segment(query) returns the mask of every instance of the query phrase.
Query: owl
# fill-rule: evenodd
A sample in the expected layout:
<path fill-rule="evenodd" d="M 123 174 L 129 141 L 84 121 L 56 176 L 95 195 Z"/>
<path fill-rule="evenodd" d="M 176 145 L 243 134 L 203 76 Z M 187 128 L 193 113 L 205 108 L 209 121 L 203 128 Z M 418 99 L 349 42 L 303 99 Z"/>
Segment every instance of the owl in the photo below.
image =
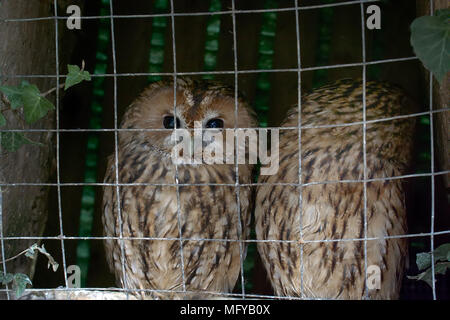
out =
<path fill-rule="evenodd" d="M 345 79 L 317 89 L 301 98 L 301 133 L 299 138 L 298 125 L 299 116 L 297 106 L 290 111 L 280 130 L 279 137 L 279 169 L 276 174 L 259 177 L 255 208 L 256 233 L 258 241 L 258 250 L 276 295 L 307 298 L 346 299 L 398 299 L 408 245 L 404 238 L 384 238 L 391 236 L 401 236 L 407 233 L 405 206 L 405 191 L 401 179 L 384 179 L 403 175 L 410 162 L 415 118 L 407 117 L 381 121 L 372 121 L 410 113 L 414 108 L 414 104 L 400 88 L 389 84 L 370 81 L 366 83 L 366 155 L 363 150 L 363 81 Z M 301 149 L 301 174 L 299 170 L 299 144 Z M 369 181 L 363 186 L 365 173 Z M 364 174 L 364 161 L 368 164 Z"/>
<path fill-rule="evenodd" d="M 255 115 L 241 96 L 236 101 L 234 88 L 210 82 L 178 78 L 175 86 L 173 81 L 160 81 L 152 84 L 126 109 L 118 136 L 117 172 L 119 187 L 112 185 L 116 183 L 116 160 L 114 154 L 109 157 L 105 179 L 102 219 L 105 237 L 115 237 L 104 241 L 107 260 L 119 286 L 134 289 L 141 298 L 169 299 L 206 297 L 201 292 L 230 292 L 234 287 L 240 271 L 241 259 L 245 258 L 246 248 L 243 242 L 249 235 L 250 216 L 253 206 L 251 186 L 236 188 L 236 184 L 251 184 L 253 166 L 249 164 L 238 164 L 239 181 L 236 180 L 236 166 L 230 163 L 174 162 L 174 155 L 185 156 L 184 150 L 173 151 L 179 140 L 173 138 L 174 128 L 186 129 L 193 141 L 195 125 L 222 133 L 227 129 L 255 127 Z M 235 105 L 239 117 L 235 118 Z M 176 100 L 176 114 L 174 110 L 174 100 Z M 203 140 L 201 146 L 209 144 Z M 122 232 L 123 240 L 118 239 Z"/>

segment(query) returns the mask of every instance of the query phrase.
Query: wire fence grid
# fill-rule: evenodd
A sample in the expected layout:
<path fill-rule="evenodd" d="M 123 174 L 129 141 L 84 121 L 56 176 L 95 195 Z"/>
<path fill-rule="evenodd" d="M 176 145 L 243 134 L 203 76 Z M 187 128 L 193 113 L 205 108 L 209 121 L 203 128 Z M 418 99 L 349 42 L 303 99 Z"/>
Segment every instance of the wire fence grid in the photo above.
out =
<path fill-rule="evenodd" d="M 235 0 L 230 1 L 232 6 L 229 10 L 187 13 L 175 12 L 174 0 L 170 0 L 170 13 L 122 15 L 115 15 L 113 0 L 109 0 L 110 14 L 98 16 L 81 16 L 80 19 L 110 19 L 110 31 L 112 50 L 112 65 L 113 73 L 92 74 L 92 77 L 112 77 L 114 82 L 113 92 L 114 100 L 114 128 L 96 128 L 72 129 L 60 128 L 60 92 L 56 89 L 56 128 L 42 129 L 0 129 L 0 132 L 51 132 L 56 134 L 56 182 L 14 183 L 0 182 L 0 244 L 2 256 L 5 257 L 5 240 L 59 240 L 61 244 L 62 265 L 64 276 L 65 287 L 53 289 L 31 289 L 36 292 L 55 291 L 74 291 L 79 290 L 68 285 L 65 240 L 99 240 L 112 239 L 119 240 L 121 251 L 122 270 L 123 278 L 126 279 L 124 245 L 124 240 L 140 240 L 179 241 L 182 273 L 182 290 L 167 290 L 127 288 L 127 280 L 123 280 L 124 288 L 82 288 L 82 290 L 109 291 L 113 290 L 127 293 L 140 292 L 161 292 L 196 293 L 186 289 L 185 269 L 183 254 L 183 241 L 189 240 L 198 241 L 239 242 L 240 264 L 242 271 L 244 264 L 244 244 L 262 242 L 299 244 L 300 255 L 301 293 L 299 297 L 254 294 L 246 292 L 244 272 L 240 272 L 241 293 L 203 292 L 215 296 L 238 298 L 289 299 L 305 299 L 303 279 L 303 243 L 359 241 L 364 242 L 364 272 L 367 280 L 367 241 L 376 240 L 421 237 L 429 237 L 431 243 L 432 289 L 433 299 L 437 299 L 435 281 L 434 258 L 434 240 L 437 235 L 450 234 L 450 230 L 435 231 L 435 176 L 450 174 L 450 170 L 436 171 L 434 163 L 434 147 L 433 114 L 450 111 L 450 108 L 433 109 L 433 74 L 429 75 L 429 111 L 378 119 L 366 120 L 366 97 L 367 67 L 371 65 L 417 60 L 416 56 L 370 61 L 366 60 L 365 17 L 364 4 L 379 2 L 381 0 L 359 0 L 308 6 L 301 6 L 298 0 L 293 0 L 292 7 L 249 10 L 236 10 Z M 234 75 L 235 98 L 235 119 L 238 115 L 238 105 L 239 75 L 255 73 L 275 73 L 279 72 L 297 72 L 298 86 L 298 127 L 269 127 L 257 129 L 297 130 L 299 155 L 298 162 L 298 183 L 272 183 L 270 184 L 299 187 L 300 240 L 217 239 L 199 238 L 184 238 L 182 234 L 180 200 L 180 186 L 206 186 L 210 185 L 235 187 L 238 210 L 238 234 L 241 239 L 242 231 L 239 192 L 240 187 L 267 185 L 267 183 L 239 183 L 239 164 L 235 165 L 236 183 L 180 183 L 178 177 L 178 169 L 175 170 L 175 183 L 123 183 L 119 182 L 118 137 L 119 132 L 163 131 L 172 129 L 127 129 L 119 128 L 118 116 L 117 81 L 119 77 L 160 76 L 172 77 L 174 81 L 174 114 L 176 114 L 176 79 L 180 76 L 219 75 Z M 430 116 L 430 145 L 431 151 L 430 172 L 378 178 L 368 178 L 367 173 L 366 144 L 366 130 L 368 124 L 420 116 Z M 367 182 L 382 181 L 417 177 L 431 177 L 431 207 L 430 218 L 431 228 L 429 232 L 379 237 L 367 237 Z M 351 5 L 360 4 L 362 55 L 362 62 L 310 67 L 302 67 L 300 23 L 299 11 Z M 364 234 L 362 238 L 327 239 L 319 240 L 304 240 L 302 232 L 302 188 L 312 185 L 333 183 L 362 183 L 364 187 L 363 192 Z M 238 67 L 236 14 L 275 12 L 286 12 L 295 11 L 297 59 L 298 66 L 294 68 L 241 70 Z M 342 68 L 361 67 L 363 87 L 362 109 L 362 121 L 347 123 L 338 123 L 318 125 L 301 125 L 302 107 L 301 73 L 308 71 Z M 355 179 L 302 183 L 302 151 L 301 136 L 302 130 L 324 128 L 342 127 L 343 126 L 363 126 L 363 156 L 364 170 L 363 179 Z M 234 70 L 190 72 L 178 72 L 176 60 L 175 21 L 176 16 L 231 15 L 232 19 Z M 173 72 L 118 73 L 117 68 L 114 19 L 156 18 L 165 17 L 170 19 L 172 37 L 173 61 Z M 179 237 L 169 238 L 147 237 L 123 237 L 120 186 L 148 186 L 176 186 L 177 202 L 177 214 Z M 119 225 L 119 237 L 93 236 L 85 237 L 64 235 L 61 195 L 61 186 L 113 186 L 116 190 Z M 3 235 L 2 212 L 8 208 L 2 207 L 2 187 L 49 186 L 57 188 L 58 215 L 60 236 L 7 236 Z M 91 182 L 61 182 L 60 147 L 60 134 L 64 132 L 113 132 L 114 136 L 115 183 Z M 58 21 L 68 19 L 58 13 L 58 0 L 53 0 L 54 16 L 27 18 L 14 18 L 0 19 L 4 22 L 22 22 L 55 20 L 55 52 L 56 74 L 2 74 L 6 78 L 54 78 L 57 88 L 66 76 L 61 74 L 59 68 L 59 50 Z M 2 291 L 6 292 L 7 298 L 11 300 L 10 289 L 7 285 Z M 433 0 L 430 0 L 430 13 L 434 13 Z M 5 260 L 3 262 L 3 273 L 7 272 Z M 244 130 L 235 123 L 235 130 Z M 364 298 L 368 297 L 367 283 Z M 237 157 L 239 150 L 236 144 L 235 153 Z"/>

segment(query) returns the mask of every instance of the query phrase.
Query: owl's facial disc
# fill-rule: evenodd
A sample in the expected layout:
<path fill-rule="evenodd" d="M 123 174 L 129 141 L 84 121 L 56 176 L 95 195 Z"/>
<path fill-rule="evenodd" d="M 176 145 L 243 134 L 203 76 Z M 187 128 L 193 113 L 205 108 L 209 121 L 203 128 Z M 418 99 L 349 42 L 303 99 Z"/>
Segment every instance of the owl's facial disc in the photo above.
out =
<path fill-rule="evenodd" d="M 189 125 L 187 125 L 185 115 L 192 111 L 184 105 L 180 110 L 184 110 L 184 114 L 182 111 L 179 116 L 175 117 L 171 114 L 164 116 L 162 120 L 165 129 L 175 129 L 175 124 L 177 130 L 180 129 L 175 136 L 175 131 L 171 131 L 169 135 L 164 140 L 164 144 L 167 149 L 173 148 L 183 140 L 188 143 L 191 154 L 194 154 L 194 150 L 195 146 L 199 147 L 200 145 L 204 148 L 210 144 L 216 142 L 215 140 L 211 138 L 211 134 L 220 134 L 221 129 L 224 128 L 224 120 L 220 118 L 217 112 L 209 111 L 204 114 L 191 117 L 190 120 Z"/>
<path fill-rule="evenodd" d="M 231 92 L 216 86 L 200 85 L 190 81 L 185 82 L 181 81 L 177 86 L 176 98 L 174 95 L 174 91 L 171 85 L 161 87 L 162 84 L 154 84 L 142 93 L 139 98 L 135 100 L 127 112 L 122 123 L 122 128 L 139 129 L 158 129 L 139 132 L 121 133 L 121 139 L 138 145 L 147 146 L 166 156 L 170 156 L 173 148 L 176 143 L 172 137 L 175 128 L 180 129 L 187 129 L 193 137 L 195 122 L 200 123 L 203 131 L 220 130 L 237 127 L 253 127 L 254 123 L 250 114 L 241 102 L 238 107 L 239 116 L 235 119 L 235 99 Z"/>

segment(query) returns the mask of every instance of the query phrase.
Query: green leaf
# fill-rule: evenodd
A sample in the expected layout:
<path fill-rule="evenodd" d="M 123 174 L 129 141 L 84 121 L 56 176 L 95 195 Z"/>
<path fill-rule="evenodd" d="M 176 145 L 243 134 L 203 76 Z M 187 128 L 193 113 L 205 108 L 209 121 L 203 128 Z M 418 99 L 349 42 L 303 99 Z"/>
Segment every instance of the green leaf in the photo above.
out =
<path fill-rule="evenodd" d="M 1 132 L 0 135 L 0 144 L 1 148 L 7 150 L 5 151 L 13 152 L 18 150 L 22 145 L 29 144 L 33 144 L 40 145 L 40 143 L 35 142 L 25 137 L 23 133 L 19 132 Z"/>
<path fill-rule="evenodd" d="M 13 281 L 13 274 L 9 273 L 4 274 L 3 271 L 0 271 L 0 282 L 4 285 L 5 285 Z"/>
<path fill-rule="evenodd" d="M 440 246 L 434 250 L 434 260 L 435 262 L 442 261 L 450 261 L 450 243 L 448 243 Z M 418 253 L 416 256 L 416 263 L 420 271 L 425 269 L 431 266 L 431 253 L 427 252 L 422 252 L 424 253 Z"/>
<path fill-rule="evenodd" d="M 18 273 L 16 274 L 14 274 L 13 289 L 15 292 L 16 297 L 19 298 L 23 293 L 26 288 L 27 284 L 33 285 L 32 284 L 32 283 L 28 276 L 26 274 Z"/>
<path fill-rule="evenodd" d="M 0 127 L 6 125 L 6 120 L 2 113 L 0 113 Z"/>
<path fill-rule="evenodd" d="M 430 267 L 425 271 L 416 276 L 407 276 L 409 279 L 426 281 L 425 282 L 431 287 L 432 287 L 432 268 Z M 435 264 L 435 274 L 440 274 L 444 275 L 446 272 L 449 267 L 450 269 L 450 262 L 440 262 Z"/>
<path fill-rule="evenodd" d="M 440 83 L 450 69 L 450 9 L 438 10 L 435 16 L 423 16 L 415 19 L 411 25 L 411 36 L 410 40 L 416 54 L 427 69 L 434 73 Z"/>
<path fill-rule="evenodd" d="M 419 270 L 421 271 L 431 266 L 431 254 L 429 253 L 418 253 L 416 256 L 416 263 L 418 267 Z"/>
<path fill-rule="evenodd" d="M 77 65 L 68 65 L 68 72 L 65 84 L 64 90 L 66 90 L 71 87 L 83 81 L 90 81 L 91 77 L 88 71 L 81 70 Z"/>
<path fill-rule="evenodd" d="M 407 276 L 408 279 L 415 280 L 420 280 L 424 281 L 431 287 L 432 287 L 432 283 L 431 268 L 430 268 L 425 271 L 415 276 Z"/>
<path fill-rule="evenodd" d="M 448 262 L 440 262 L 435 265 L 435 272 L 436 274 L 440 274 L 445 275 L 446 272 L 449 267 L 450 269 L 450 263 Z"/>
<path fill-rule="evenodd" d="M 33 123 L 46 115 L 48 111 L 55 108 L 51 102 L 41 95 L 39 90 L 36 86 L 23 81 L 20 86 L 15 87 L 11 86 L 0 86 L 0 90 L 5 94 L 9 101 L 12 109 L 15 109 L 22 106 L 24 107 L 25 120 L 29 123 Z"/>
<path fill-rule="evenodd" d="M 23 88 L 29 85 L 28 81 L 24 81 L 18 86 L 0 86 L 0 91 L 2 91 L 6 96 L 10 103 L 12 109 L 16 109 L 22 106 L 23 104 L 22 96 L 23 94 Z"/>
<path fill-rule="evenodd" d="M 444 17 L 442 18 L 450 19 L 450 9 L 440 9 L 442 10 L 437 10 L 435 15 L 439 17 Z"/>
<path fill-rule="evenodd" d="M 34 85 L 28 85 L 23 88 L 23 93 L 22 97 L 24 106 L 25 120 L 29 123 L 33 123 L 45 116 L 49 110 L 51 110 L 55 108 L 53 104 L 48 100 L 44 97 L 40 95 L 39 89 Z"/>
<path fill-rule="evenodd" d="M 435 249 L 434 254 L 435 261 L 450 261 L 449 259 L 450 257 L 450 243 L 445 243 L 447 244 L 444 244 Z"/>

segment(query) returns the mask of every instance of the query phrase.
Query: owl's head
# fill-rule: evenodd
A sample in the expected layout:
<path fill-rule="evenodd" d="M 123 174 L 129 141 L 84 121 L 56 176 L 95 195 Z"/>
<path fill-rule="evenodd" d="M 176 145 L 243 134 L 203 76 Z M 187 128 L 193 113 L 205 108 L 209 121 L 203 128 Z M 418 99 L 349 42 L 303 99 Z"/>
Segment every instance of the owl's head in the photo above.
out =
<path fill-rule="evenodd" d="M 129 107 L 125 114 L 121 125 L 121 129 L 133 129 L 133 131 L 123 131 L 120 135 L 120 144 L 134 145 L 138 144 L 147 146 L 159 152 L 163 155 L 169 155 L 175 143 L 172 138 L 172 134 L 175 127 L 179 129 L 188 129 L 193 136 L 195 123 L 200 123 L 203 129 L 251 128 L 256 126 L 255 114 L 239 94 L 237 104 L 237 119 L 235 115 L 236 102 L 234 88 L 214 82 L 201 80 L 194 80 L 187 78 L 177 78 L 176 85 L 176 97 L 173 81 L 162 81 L 151 84 Z M 149 130 L 138 131 L 134 129 L 158 129 L 153 131 Z"/>

